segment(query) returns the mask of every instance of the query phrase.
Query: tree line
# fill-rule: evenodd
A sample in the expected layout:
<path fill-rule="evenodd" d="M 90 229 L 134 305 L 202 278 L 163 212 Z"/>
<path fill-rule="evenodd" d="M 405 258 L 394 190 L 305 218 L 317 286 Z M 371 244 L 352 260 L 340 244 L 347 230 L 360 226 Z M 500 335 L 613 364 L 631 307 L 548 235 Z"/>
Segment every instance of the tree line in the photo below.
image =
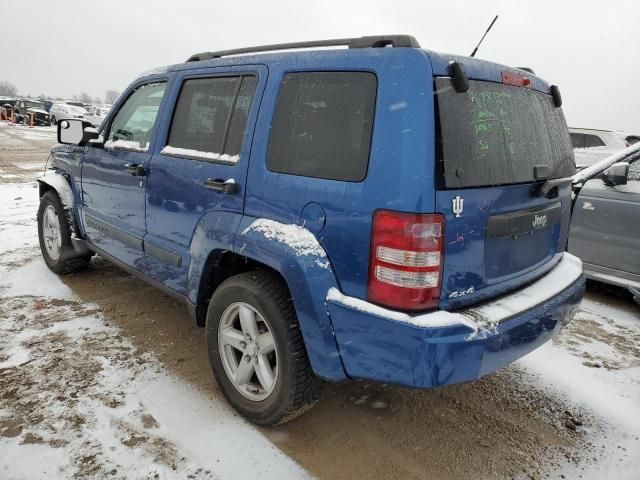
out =
<path fill-rule="evenodd" d="M 18 96 L 18 90 L 15 85 L 8 81 L 0 80 L 0 96 L 5 96 L 14 98 Z M 98 104 L 102 104 L 103 102 L 102 98 L 98 97 L 92 97 L 87 92 L 83 92 L 77 95 L 73 95 L 72 99 L 83 103 L 92 104 L 90 103 Z M 105 90 L 104 103 L 109 104 L 114 104 L 120 94 L 118 91 L 112 90 Z M 36 98 L 52 98 L 52 97 L 42 94 Z M 56 100 L 62 100 L 62 97 L 55 97 Z M 30 97 L 32 96 L 28 95 L 26 96 Z"/>

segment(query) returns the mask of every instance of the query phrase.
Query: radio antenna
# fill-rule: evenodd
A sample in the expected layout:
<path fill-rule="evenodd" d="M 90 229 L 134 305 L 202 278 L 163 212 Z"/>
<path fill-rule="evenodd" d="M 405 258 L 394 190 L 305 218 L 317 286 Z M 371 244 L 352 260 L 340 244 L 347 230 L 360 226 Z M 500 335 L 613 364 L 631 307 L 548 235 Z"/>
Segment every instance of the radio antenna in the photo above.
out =
<path fill-rule="evenodd" d="M 473 51 L 470 56 L 474 57 L 479 47 L 484 39 L 491 29 L 498 18 L 497 14 L 487 29 L 482 37 Z"/>

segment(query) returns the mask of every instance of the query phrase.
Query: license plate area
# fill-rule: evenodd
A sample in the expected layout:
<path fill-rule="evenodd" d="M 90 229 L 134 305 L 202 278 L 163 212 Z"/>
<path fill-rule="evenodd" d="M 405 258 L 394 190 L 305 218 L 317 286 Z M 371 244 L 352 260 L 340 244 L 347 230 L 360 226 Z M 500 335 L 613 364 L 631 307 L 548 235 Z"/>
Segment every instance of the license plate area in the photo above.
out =
<path fill-rule="evenodd" d="M 557 202 L 542 208 L 539 207 L 496 215 L 489 217 L 487 224 L 486 238 L 507 238 L 511 237 L 516 239 L 520 235 L 529 234 L 536 231 L 548 228 L 561 222 L 561 203 Z"/>

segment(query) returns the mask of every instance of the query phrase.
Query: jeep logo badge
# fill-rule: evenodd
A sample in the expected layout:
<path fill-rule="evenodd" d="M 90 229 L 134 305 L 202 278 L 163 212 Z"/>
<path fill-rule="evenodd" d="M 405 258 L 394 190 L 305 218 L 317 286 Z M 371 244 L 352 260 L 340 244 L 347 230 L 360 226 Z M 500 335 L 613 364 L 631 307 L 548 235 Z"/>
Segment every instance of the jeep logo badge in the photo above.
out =
<path fill-rule="evenodd" d="M 456 197 L 452 199 L 452 210 L 455 215 L 455 217 L 460 217 L 463 210 L 464 199 L 459 196 L 456 196 Z"/>
<path fill-rule="evenodd" d="M 545 214 L 540 216 L 536 214 L 534 214 L 534 218 L 532 223 L 532 227 L 535 228 L 541 228 L 546 226 L 547 222 L 547 215 Z"/>

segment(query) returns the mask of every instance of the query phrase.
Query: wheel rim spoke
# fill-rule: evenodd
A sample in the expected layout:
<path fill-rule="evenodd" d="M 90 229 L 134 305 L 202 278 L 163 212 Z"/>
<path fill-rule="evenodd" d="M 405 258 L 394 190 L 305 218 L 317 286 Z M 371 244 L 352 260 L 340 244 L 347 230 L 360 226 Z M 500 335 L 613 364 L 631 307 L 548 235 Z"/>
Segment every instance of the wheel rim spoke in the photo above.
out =
<path fill-rule="evenodd" d="M 275 350 L 275 345 L 272 333 L 271 332 L 267 332 L 258 335 L 256 340 L 261 354 L 267 354 Z"/>
<path fill-rule="evenodd" d="M 256 375 L 263 388 L 269 392 L 272 388 L 275 380 L 275 376 L 266 356 L 267 355 L 260 355 L 258 358 L 257 364 L 255 368 Z"/>
<path fill-rule="evenodd" d="M 53 205 L 48 205 L 45 210 L 42 219 L 42 234 L 44 238 L 44 246 L 50 258 L 55 261 L 59 258 L 62 245 L 62 238 L 60 230 L 60 223 Z"/>
<path fill-rule="evenodd" d="M 52 229 L 55 228 L 56 219 L 54 210 L 52 209 L 48 209 L 47 212 L 49 223 Z"/>
<path fill-rule="evenodd" d="M 249 383 L 254 372 L 254 366 L 249 359 L 249 361 L 247 361 L 244 356 L 240 361 L 237 369 L 235 374 L 234 383 L 238 386 L 243 386 Z"/>
<path fill-rule="evenodd" d="M 221 340 L 232 347 L 239 351 L 243 351 L 243 347 L 240 342 L 244 342 L 245 337 L 243 333 L 233 328 L 227 328 L 221 332 Z"/>
<path fill-rule="evenodd" d="M 272 394 L 278 382 L 279 374 L 279 361 L 278 348 L 269 322 L 250 304 L 242 302 L 237 302 L 228 306 L 222 314 L 218 326 L 218 340 L 219 352 L 226 375 L 235 389 L 245 397 L 253 401 L 263 401 Z"/>
<path fill-rule="evenodd" d="M 245 306 L 240 306 L 239 311 L 239 316 L 242 330 L 245 335 L 248 334 L 254 340 L 258 335 L 258 330 L 255 312 L 247 307 Z"/>

